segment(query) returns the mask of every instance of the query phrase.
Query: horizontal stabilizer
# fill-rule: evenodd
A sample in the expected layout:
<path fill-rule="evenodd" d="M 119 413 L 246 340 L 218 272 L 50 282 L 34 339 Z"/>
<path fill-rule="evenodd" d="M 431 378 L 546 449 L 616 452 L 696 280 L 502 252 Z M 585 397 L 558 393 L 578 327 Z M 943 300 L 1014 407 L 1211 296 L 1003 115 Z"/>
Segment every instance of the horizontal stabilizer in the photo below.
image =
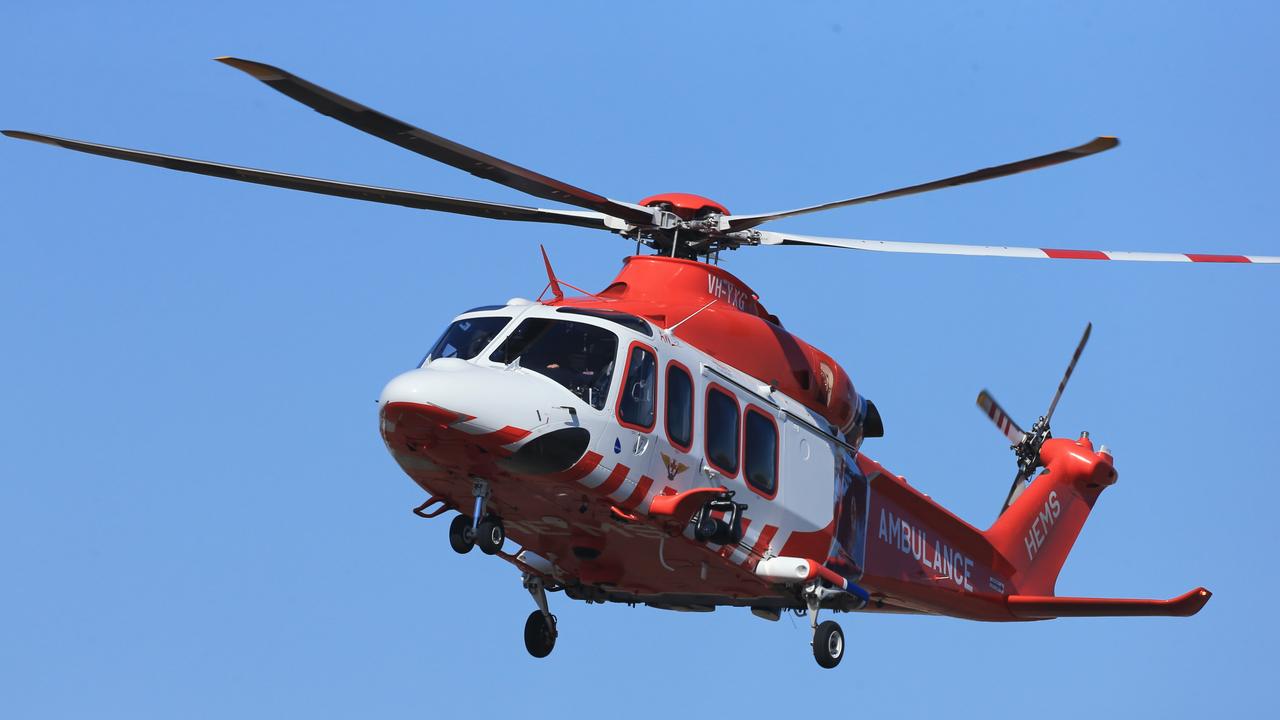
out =
<path fill-rule="evenodd" d="M 1151 616 L 1189 617 L 1198 613 L 1208 601 L 1212 593 L 1201 586 L 1175 598 L 1167 600 L 1105 598 L 1090 598 L 1014 595 L 1007 597 L 1008 607 L 1014 616 L 1026 619 L 1043 619 L 1061 617 Z"/>

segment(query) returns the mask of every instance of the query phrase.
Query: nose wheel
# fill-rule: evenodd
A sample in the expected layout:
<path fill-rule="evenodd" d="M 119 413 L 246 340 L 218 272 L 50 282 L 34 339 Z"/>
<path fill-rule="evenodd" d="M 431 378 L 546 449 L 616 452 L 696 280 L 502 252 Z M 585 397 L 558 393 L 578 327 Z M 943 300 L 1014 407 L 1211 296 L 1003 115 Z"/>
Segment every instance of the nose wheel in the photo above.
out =
<path fill-rule="evenodd" d="M 491 516 L 473 527 L 473 519 L 459 513 L 451 522 L 448 535 L 451 548 L 459 554 L 467 554 L 473 547 L 477 547 L 486 554 L 495 555 L 500 551 L 505 541 L 505 530 L 501 519 Z"/>
<path fill-rule="evenodd" d="M 505 540 L 505 529 L 500 519 L 491 517 L 480 523 L 475 530 L 475 543 L 484 554 L 492 555 L 497 554 L 502 547 Z"/>
<path fill-rule="evenodd" d="M 474 514 L 470 517 L 460 514 L 453 519 L 449 528 L 449 542 L 453 550 L 460 554 L 467 554 L 474 546 L 478 546 L 484 554 L 495 555 L 500 551 L 505 541 L 505 529 L 500 518 L 485 513 L 491 491 L 488 482 L 480 478 L 473 478 L 473 494 L 475 498 Z"/>
<path fill-rule="evenodd" d="M 472 531 L 472 520 L 464 515 L 458 514 L 450 523 L 448 535 L 451 548 L 459 554 L 467 554 L 475 544 L 475 537 Z"/>

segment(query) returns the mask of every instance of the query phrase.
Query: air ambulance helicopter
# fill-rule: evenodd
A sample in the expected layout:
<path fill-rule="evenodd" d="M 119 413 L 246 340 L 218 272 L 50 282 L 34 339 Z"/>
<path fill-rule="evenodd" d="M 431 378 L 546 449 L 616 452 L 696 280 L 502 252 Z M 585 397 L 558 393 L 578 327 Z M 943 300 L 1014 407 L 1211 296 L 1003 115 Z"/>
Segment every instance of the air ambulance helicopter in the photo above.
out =
<path fill-rule="evenodd" d="M 813 237 L 757 229 L 774 220 L 993 179 L 1087 157 L 1116 147 L 1117 139 L 1103 136 L 1077 147 L 922 184 L 787 211 L 737 215 L 710 199 L 683 193 L 659 194 L 634 203 L 610 199 L 475 150 L 382 114 L 278 68 L 225 56 L 217 59 L 321 113 L 401 147 L 539 198 L 578 207 L 574 210 L 534 208 L 318 179 L 9 130 L 7 136 L 170 169 L 329 195 L 504 220 L 553 223 L 607 230 L 636 244 L 613 283 L 593 294 L 559 281 L 543 250 L 547 284 L 538 301 L 516 299 L 458 314 L 418 366 L 389 381 L 379 399 L 380 431 L 390 455 L 429 498 L 413 511 L 426 519 L 453 512 L 447 535 L 453 551 L 493 554 L 516 566 L 536 606 L 524 625 L 525 648 L 537 658 L 551 653 L 559 632 L 546 595 L 553 591 L 589 603 L 619 602 L 685 612 L 740 606 L 769 621 L 790 610 L 809 617 L 813 656 L 823 668 L 835 667 L 845 655 L 845 634 L 821 611 L 920 613 L 989 621 L 1028 621 L 1070 616 L 1191 616 L 1206 604 L 1211 593 L 1202 586 L 1170 600 L 1059 597 L 1053 594 L 1058 573 L 1099 494 L 1118 480 L 1112 453 L 1087 437 L 1053 438 L 1049 422 L 1091 331 L 1087 326 L 1046 413 L 1025 431 L 984 390 L 977 403 L 1013 446 L 1018 469 L 998 518 L 985 532 L 964 521 L 860 451 L 865 439 L 883 436 L 881 415 L 834 359 L 784 329 L 749 286 L 716 264 L 721 252 L 759 246 L 823 246 L 873 251 L 1063 259 L 1280 264 L 1278 257 L 995 247 Z"/>

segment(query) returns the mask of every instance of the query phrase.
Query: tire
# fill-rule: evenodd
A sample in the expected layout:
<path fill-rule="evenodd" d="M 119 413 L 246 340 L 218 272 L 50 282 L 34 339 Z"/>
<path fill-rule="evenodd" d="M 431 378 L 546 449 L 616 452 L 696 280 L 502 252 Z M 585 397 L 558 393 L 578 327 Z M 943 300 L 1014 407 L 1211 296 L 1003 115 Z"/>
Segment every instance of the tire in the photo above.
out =
<path fill-rule="evenodd" d="M 837 622 L 828 620 L 819 624 L 815 632 L 813 642 L 813 651 L 815 659 L 821 667 L 829 669 L 836 667 L 843 657 L 845 650 L 844 634 Z"/>
<path fill-rule="evenodd" d="M 527 618 L 524 630 L 524 639 L 526 648 L 530 655 L 536 658 L 543 658 L 549 655 L 554 647 L 556 639 L 556 633 L 554 621 L 549 624 L 540 610 L 535 610 Z"/>
<path fill-rule="evenodd" d="M 480 524 L 476 531 L 475 543 L 484 554 L 495 555 L 500 551 L 505 540 L 505 530 L 501 522 L 497 520 L 486 520 Z"/>
<path fill-rule="evenodd" d="M 475 542 L 470 538 L 471 524 L 471 520 L 464 515 L 458 514 L 452 521 L 449 528 L 449 542 L 452 549 L 459 554 L 467 554 L 472 548 Z"/>

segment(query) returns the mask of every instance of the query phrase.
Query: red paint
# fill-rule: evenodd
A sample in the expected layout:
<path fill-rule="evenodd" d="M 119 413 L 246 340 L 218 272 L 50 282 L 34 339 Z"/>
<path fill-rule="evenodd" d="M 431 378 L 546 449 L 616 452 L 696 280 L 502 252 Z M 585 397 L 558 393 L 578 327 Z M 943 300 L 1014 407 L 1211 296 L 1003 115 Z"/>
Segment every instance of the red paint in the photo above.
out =
<path fill-rule="evenodd" d="M 588 451 L 574 466 L 565 471 L 548 475 L 546 477 L 554 480 L 575 482 L 591 473 L 600 463 L 604 458 L 597 453 Z"/>
<path fill-rule="evenodd" d="M 809 407 L 846 433 L 852 433 L 859 398 L 847 373 L 833 358 L 788 332 L 760 303 L 755 291 L 721 267 L 693 261 L 659 256 L 634 256 L 626 258 L 624 267 L 615 280 L 595 297 L 580 297 L 547 303 L 551 305 L 615 309 L 644 317 L 666 329 L 679 323 L 675 336 L 724 363 L 768 383 L 776 384 L 778 390 Z"/>
<path fill-rule="evenodd" d="M 608 496 L 620 488 L 625 480 L 629 472 L 629 467 L 618 463 L 602 485 L 595 488 L 595 492 L 602 496 Z"/>
<path fill-rule="evenodd" d="M 1237 263 L 1250 263 L 1249 257 L 1234 255 L 1191 254 L 1186 254 L 1189 259 L 1193 262 Z"/>
<path fill-rule="evenodd" d="M 1107 260 L 1111 259 L 1104 253 L 1099 251 L 1089 250 L 1053 249 L 1043 248 L 1042 250 L 1048 257 L 1056 259 L 1074 259 Z"/>
<path fill-rule="evenodd" d="M 639 204 L 646 207 L 651 207 L 663 204 L 669 205 L 674 213 L 685 220 L 690 220 L 695 218 L 699 212 L 706 211 L 714 212 L 724 215 L 730 215 L 729 211 L 722 205 L 708 198 L 693 194 L 685 193 L 665 193 L 643 198 Z"/>
<path fill-rule="evenodd" d="M 1090 598 L 1043 596 L 1011 596 L 1006 600 L 1010 610 L 1015 617 L 1026 619 L 1041 619 L 1061 617 L 1116 616 L 1156 616 L 1187 617 L 1195 614 L 1204 607 L 1213 594 L 1201 586 L 1170 600 Z"/>
<path fill-rule="evenodd" d="M 766 524 L 756 541 L 751 548 L 750 554 L 754 555 L 758 557 L 762 557 L 768 548 L 779 529 L 777 526 Z"/>
<path fill-rule="evenodd" d="M 624 500 L 620 503 L 620 507 L 630 510 L 634 510 L 638 508 L 644 500 L 653 484 L 654 480 L 647 476 L 641 476 L 631 494 Z"/>

